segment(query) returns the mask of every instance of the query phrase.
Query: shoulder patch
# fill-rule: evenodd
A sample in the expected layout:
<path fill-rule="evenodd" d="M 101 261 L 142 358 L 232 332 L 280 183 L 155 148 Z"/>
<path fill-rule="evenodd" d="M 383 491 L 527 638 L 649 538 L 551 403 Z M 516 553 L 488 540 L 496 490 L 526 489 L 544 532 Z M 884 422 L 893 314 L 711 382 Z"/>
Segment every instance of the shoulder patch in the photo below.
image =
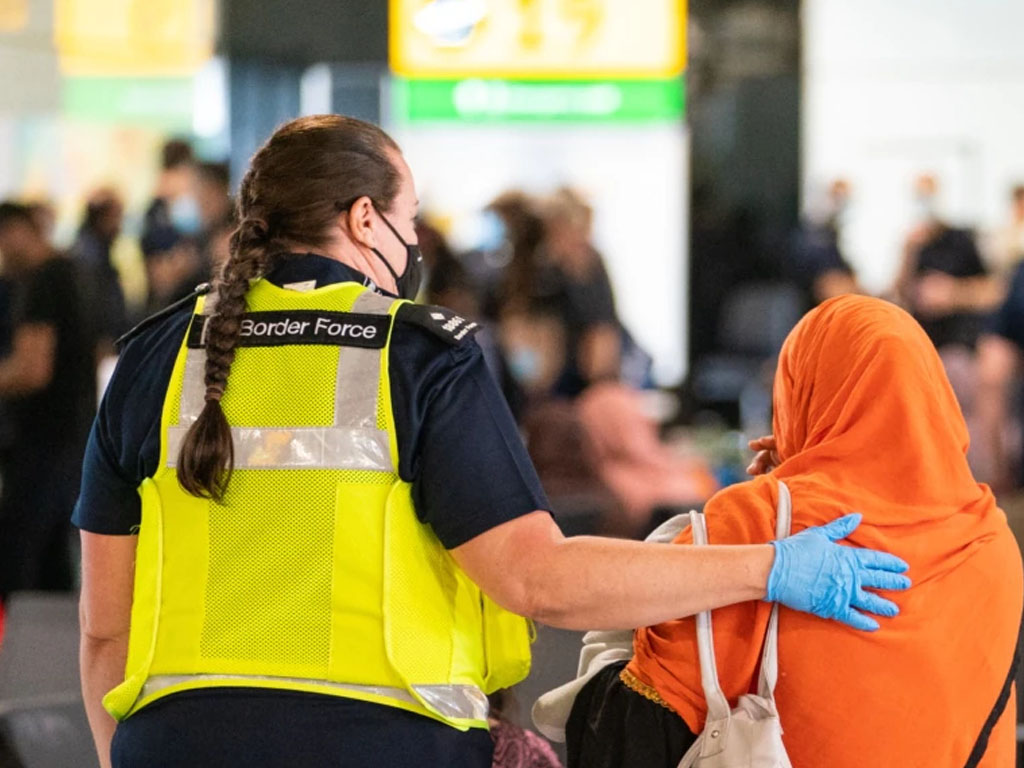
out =
<path fill-rule="evenodd" d="M 404 303 L 397 312 L 396 317 L 399 321 L 419 326 L 427 330 L 450 345 L 457 346 L 471 339 L 483 327 L 477 322 L 463 317 L 448 309 L 443 307 L 410 303 Z"/>

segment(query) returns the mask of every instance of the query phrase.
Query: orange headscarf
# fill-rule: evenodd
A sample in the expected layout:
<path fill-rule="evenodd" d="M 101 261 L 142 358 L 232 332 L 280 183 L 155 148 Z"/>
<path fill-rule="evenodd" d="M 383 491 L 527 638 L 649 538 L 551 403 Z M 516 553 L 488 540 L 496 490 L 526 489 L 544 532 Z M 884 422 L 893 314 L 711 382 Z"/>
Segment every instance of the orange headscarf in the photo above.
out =
<path fill-rule="evenodd" d="M 885 593 L 902 608 L 898 618 L 880 618 L 881 630 L 870 634 L 784 608 L 780 615 L 778 703 L 788 750 L 795 768 L 916 767 L 963 767 L 1006 681 L 1017 640 L 1024 590 L 1019 549 L 988 487 L 975 482 L 967 465 L 968 432 L 936 351 L 915 321 L 901 309 L 879 300 L 850 296 L 831 300 L 807 315 L 790 335 L 781 353 L 774 389 L 774 430 L 782 463 L 772 474 L 718 493 L 705 508 L 711 544 L 762 543 L 774 537 L 778 481 L 784 479 L 793 496 L 793 533 L 852 511 L 863 512 L 863 523 L 851 537 L 853 544 L 889 551 L 909 562 L 913 587 L 907 593 Z M 698 733 L 706 718 L 692 618 L 638 630 L 630 672 L 644 685 L 651 686 Z M 715 646 L 722 688 L 731 700 L 753 689 L 770 606 L 762 602 L 741 604 L 713 612 Z M 982 767 L 1013 767 L 1015 709 L 1012 698 L 992 735 Z M 693 543 L 688 528 L 676 543 Z"/>

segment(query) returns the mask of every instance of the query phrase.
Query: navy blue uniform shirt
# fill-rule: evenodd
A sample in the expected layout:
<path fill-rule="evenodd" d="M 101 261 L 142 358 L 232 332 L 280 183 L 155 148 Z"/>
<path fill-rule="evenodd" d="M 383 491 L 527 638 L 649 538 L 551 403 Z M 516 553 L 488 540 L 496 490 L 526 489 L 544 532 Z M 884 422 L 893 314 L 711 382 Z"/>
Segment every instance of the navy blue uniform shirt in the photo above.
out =
<path fill-rule="evenodd" d="M 416 511 L 447 548 L 456 547 L 493 527 L 533 511 L 551 509 L 506 404 L 486 366 L 479 346 L 469 337 L 456 345 L 399 316 L 391 337 L 389 371 L 402 479 L 412 483 Z M 423 717 L 413 716 L 385 706 L 327 696 L 288 696 L 280 692 L 222 688 L 173 695 L 150 717 L 132 716 L 118 727 L 120 753 L 138 755 L 164 738 L 188 742 L 196 759 L 221 741 L 225 730 L 248 732 L 247 708 L 276 695 L 288 709 L 291 728 L 279 736 L 292 744 L 322 745 L 322 757 L 308 764 L 334 764 L 336 750 L 348 749 L 350 759 L 361 753 L 353 745 L 360 742 L 369 759 L 375 748 L 363 740 L 386 726 L 392 745 L 417 765 L 456 765 L 453 755 L 474 744 L 470 752 L 478 750 L 481 732 L 466 734 Z M 141 503 L 137 490 L 142 480 L 155 474 L 159 460 L 161 411 L 175 360 L 195 307 L 192 302 L 133 337 L 124 349 L 95 419 L 85 455 L 81 491 L 72 519 L 80 529 L 98 534 L 128 535 L 140 523 Z M 339 262 L 312 254 L 287 261 L 267 277 L 278 286 L 314 280 L 318 287 L 343 282 L 371 283 L 366 277 Z M 323 707 L 333 707 L 338 715 L 335 730 L 326 734 L 322 726 Z M 253 739 L 266 741 L 268 734 L 252 732 Z M 247 765 L 263 765 L 254 753 Z M 425 741 L 423 728 L 436 734 Z"/>

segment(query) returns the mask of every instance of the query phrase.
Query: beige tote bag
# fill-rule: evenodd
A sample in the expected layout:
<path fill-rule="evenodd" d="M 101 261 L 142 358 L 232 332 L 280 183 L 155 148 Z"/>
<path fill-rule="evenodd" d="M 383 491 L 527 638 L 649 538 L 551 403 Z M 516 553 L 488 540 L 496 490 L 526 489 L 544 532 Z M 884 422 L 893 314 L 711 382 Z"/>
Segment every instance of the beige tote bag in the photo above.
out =
<path fill-rule="evenodd" d="M 708 708 L 708 716 L 704 730 L 679 763 L 678 768 L 792 768 L 782 740 L 782 729 L 774 697 L 778 671 L 778 604 L 774 604 L 765 636 L 758 693 L 741 695 L 735 709 L 731 709 L 719 683 L 713 641 L 711 612 L 702 612 L 696 616 L 698 644 L 703 688 Z M 787 538 L 790 534 L 792 503 L 788 488 L 780 481 L 776 539 Z M 708 545 L 704 514 L 690 511 L 694 542 L 697 546 Z"/>

